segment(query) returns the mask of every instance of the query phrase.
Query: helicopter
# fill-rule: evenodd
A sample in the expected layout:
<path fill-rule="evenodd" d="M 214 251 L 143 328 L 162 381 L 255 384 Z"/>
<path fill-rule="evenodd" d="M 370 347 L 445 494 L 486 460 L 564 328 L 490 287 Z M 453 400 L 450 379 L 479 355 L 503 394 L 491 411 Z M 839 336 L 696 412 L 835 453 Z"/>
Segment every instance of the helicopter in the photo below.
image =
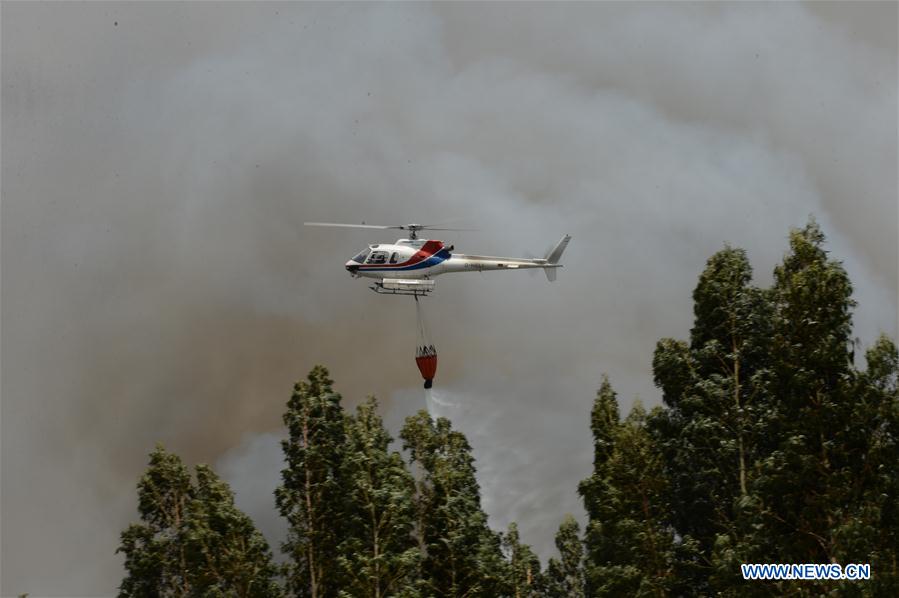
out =
<path fill-rule="evenodd" d="M 454 247 L 436 239 L 420 239 L 418 233 L 422 231 L 459 231 L 471 229 L 440 228 L 436 225 L 411 224 L 399 225 L 379 225 L 318 222 L 305 222 L 305 226 L 353 228 L 408 231 L 408 237 L 398 239 L 394 244 L 371 244 L 345 263 L 345 269 L 355 278 L 373 278 L 372 290 L 380 294 L 416 296 L 425 296 L 434 291 L 437 282 L 432 279 L 441 274 L 455 272 L 479 272 L 497 270 L 513 270 L 542 268 L 549 282 L 555 281 L 557 269 L 563 266 L 558 262 L 572 237 L 566 234 L 543 258 L 517 258 L 485 256 L 453 253 Z"/>

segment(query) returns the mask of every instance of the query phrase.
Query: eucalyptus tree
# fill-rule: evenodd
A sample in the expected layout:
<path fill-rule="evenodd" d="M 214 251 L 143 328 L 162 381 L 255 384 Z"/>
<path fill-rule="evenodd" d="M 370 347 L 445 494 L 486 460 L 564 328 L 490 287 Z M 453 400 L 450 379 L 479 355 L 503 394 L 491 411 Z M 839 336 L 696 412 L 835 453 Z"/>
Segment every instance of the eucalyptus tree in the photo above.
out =
<path fill-rule="evenodd" d="M 342 474 L 348 489 L 344 527 L 346 531 L 339 545 L 339 562 L 344 571 L 341 577 L 346 581 L 340 592 L 348 596 L 379 598 L 386 596 L 415 595 L 416 576 L 421 555 L 412 534 L 415 520 L 415 482 L 399 453 L 389 449 L 392 440 L 377 412 L 378 402 L 372 397 L 358 407 L 354 417 L 348 419 L 347 435 Z"/>
<path fill-rule="evenodd" d="M 516 522 L 511 522 L 507 531 L 502 537 L 502 545 L 508 560 L 507 575 L 505 584 L 508 595 L 514 598 L 532 598 L 544 595 L 544 578 L 542 574 L 539 559 L 530 546 L 521 542 L 519 531 Z"/>
<path fill-rule="evenodd" d="M 551 557 L 548 562 L 546 577 L 546 595 L 551 598 L 584 598 L 585 594 L 584 563 L 584 548 L 579 525 L 576 520 L 571 514 L 567 514 L 563 520 L 555 537 L 555 544 L 559 554 L 559 558 Z"/>
<path fill-rule="evenodd" d="M 149 467 L 138 483 L 138 506 L 141 522 L 130 525 L 122 534 L 119 552 L 124 552 L 126 575 L 120 587 L 120 596 L 145 597 L 172 596 L 186 597 L 191 596 L 277 597 L 283 594 L 275 579 L 277 572 L 267 543 L 248 517 L 235 507 L 231 489 L 206 465 L 197 465 L 194 478 L 178 456 L 168 452 L 160 445 L 151 453 Z"/>
<path fill-rule="evenodd" d="M 506 594 L 507 564 L 502 554 L 500 536 L 488 527 L 486 514 L 481 507 L 479 486 L 476 479 L 471 447 L 463 434 L 452 429 L 450 422 L 444 418 L 433 420 L 427 412 L 422 411 L 406 420 L 400 435 L 410 456 L 411 464 L 418 476 L 416 483 L 416 535 L 421 555 L 420 588 L 424 594 L 444 596 L 498 596 Z"/>
<path fill-rule="evenodd" d="M 349 490 L 344 469 L 344 460 L 347 444 L 347 417 L 342 408 L 340 395 L 333 391 L 333 383 L 326 368 L 316 365 L 304 380 L 296 383 L 283 418 L 288 431 L 288 438 L 281 442 L 286 465 L 282 472 L 282 482 L 275 492 L 277 508 L 288 523 L 288 537 L 281 547 L 289 559 L 285 571 L 288 592 L 294 595 L 315 598 L 335 595 L 348 581 L 339 562 L 340 546 L 348 531 L 346 516 Z"/>
<path fill-rule="evenodd" d="M 671 522 L 670 485 L 666 475 L 662 456 L 647 428 L 647 414 L 640 404 L 636 404 L 623 422 L 619 421 L 617 396 L 605 376 L 590 415 L 594 441 L 594 466 L 592 475 L 580 483 L 579 490 L 588 514 L 585 573 L 587 594 L 594 596 L 664 596 L 677 588 L 678 561 L 684 543 L 678 543 Z"/>

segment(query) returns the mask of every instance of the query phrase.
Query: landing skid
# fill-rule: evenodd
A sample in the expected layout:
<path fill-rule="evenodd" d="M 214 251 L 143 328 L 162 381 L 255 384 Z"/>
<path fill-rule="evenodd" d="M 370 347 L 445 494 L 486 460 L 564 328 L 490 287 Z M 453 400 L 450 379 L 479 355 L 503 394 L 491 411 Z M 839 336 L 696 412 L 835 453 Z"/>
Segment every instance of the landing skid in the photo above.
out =
<path fill-rule="evenodd" d="M 401 295 L 419 297 L 425 297 L 435 289 L 435 281 L 427 279 L 383 279 L 376 282 L 368 288 L 380 294 Z"/>
<path fill-rule="evenodd" d="M 424 297 L 430 294 L 434 289 L 411 290 L 405 289 L 401 290 L 397 289 L 386 289 L 376 283 L 368 288 L 379 294 L 400 295 L 419 297 Z"/>
<path fill-rule="evenodd" d="M 369 288 L 380 295 L 405 295 L 409 297 L 427 297 L 435 289 L 430 289 L 426 291 L 409 291 L 405 290 L 401 291 L 393 289 L 386 289 L 373 284 Z"/>

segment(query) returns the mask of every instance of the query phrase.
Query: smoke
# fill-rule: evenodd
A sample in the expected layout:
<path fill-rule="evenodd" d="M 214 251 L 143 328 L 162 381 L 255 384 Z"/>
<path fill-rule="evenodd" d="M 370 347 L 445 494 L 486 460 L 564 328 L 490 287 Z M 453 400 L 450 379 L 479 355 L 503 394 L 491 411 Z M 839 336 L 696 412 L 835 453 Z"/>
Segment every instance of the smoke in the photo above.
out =
<path fill-rule="evenodd" d="M 428 412 L 432 418 L 436 419 L 441 417 L 445 417 L 451 419 L 455 409 L 459 409 L 460 405 L 451 401 L 448 397 L 446 397 L 444 392 L 436 390 L 426 390 L 425 396 Z"/>
<path fill-rule="evenodd" d="M 212 462 L 232 484 L 238 499 L 274 543 L 282 528 L 271 495 L 280 467 L 281 417 L 293 383 L 317 363 L 327 364 L 348 407 L 374 392 L 395 434 L 405 416 L 426 407 L 414 363 L 415 315 L 411 299 L 376 296 L 342 270 L 343 262 L 368 243 L 394 240 L 390 235 L 302 228 L 302 221 L 437 222 L 456 217 L 481 232 L 447 235 L 460 252 L 505 255 L 539 254 L 565 233 L 574 235 L 556 284 L 510 272 L 442 276 L 424 306 L 440 360 L 432 406 L 471 439 L 490 523 L 499 528 L 513 520 L 544 558 L 552 552 L 552 534 L 566 512 L 581 513 L 575 485 L 591 468 L 588 412 L 602 372 L 608 372 L 626 411 L 634 397 L 656 404 L 649 362 L 658 337 L 686 337 L 691 323 L 690 293 L 706 259 L 726 241 L 747 249 L 761 285 L 785 252 L 787 231 L 815 214 L 857 287 L 856 333 L 867 346 L 881 330 L 897 336 L 896 31 L 895 3 L 824 7 L 795 4 L 358 4 L 4 3 L 2 7 L 2 595 L 111 595 L 122 574 L 117 533 L 136 517 L 134 486 L 157 440 L 190 462 Z"/>
<path fill-rule="evenodd" d="M 228 480 L 232 487 L 240 490 L 235 496 L 235 504 L 250 517 L 269 542 L 275 556 L 280 558 L 279 545 L 287 539 L 287 531 L 285 521 L 272 515 L 275 505 L 274 490 L 281 482 L 280 472 L 283 467 L 283 456 L 281 444 L 282 435 L 278 433 L 263 433 L 246 437 L 239 445 L 228 451 L 217 461 L 216 470 L 222 478 Z"/>

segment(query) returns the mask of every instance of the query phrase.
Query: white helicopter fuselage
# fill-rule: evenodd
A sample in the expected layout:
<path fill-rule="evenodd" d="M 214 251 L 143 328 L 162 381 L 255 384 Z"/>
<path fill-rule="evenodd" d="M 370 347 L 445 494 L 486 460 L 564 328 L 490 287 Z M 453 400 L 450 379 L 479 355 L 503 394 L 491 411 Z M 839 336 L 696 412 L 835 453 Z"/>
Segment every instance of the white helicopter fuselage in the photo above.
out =
<path fill-rule="evenodd" d="M 411 284 L 413 280 L 428 280 L 441 274 L 455 272 L 528 269 L 543 268 L 549 280 L 555 280 L 555 269 L 561 267 L 558 261 L 570 238 L 567 234 L 546 257 L 541 259 L 515 258 L 458 254 L 452 254 L 453 246 L 446 246 L 439 240 L 399 239 L 393 244 L 374 244 L 347 262 L 345 267 L 353 276 L 378 279 L 390 287 L 389 281 L 396 281 L 395 287 L 418 288 Z M 419 288 L 429 290 L 433 288 L 431 284 Z"/>

